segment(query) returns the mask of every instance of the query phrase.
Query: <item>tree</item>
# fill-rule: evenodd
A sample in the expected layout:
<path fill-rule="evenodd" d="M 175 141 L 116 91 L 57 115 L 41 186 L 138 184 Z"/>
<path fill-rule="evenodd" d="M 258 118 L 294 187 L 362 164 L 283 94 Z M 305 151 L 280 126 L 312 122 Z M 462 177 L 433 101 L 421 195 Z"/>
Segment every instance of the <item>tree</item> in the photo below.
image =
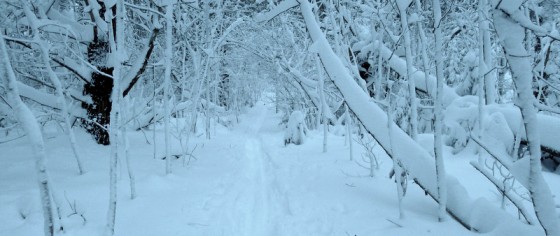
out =
<path fill-rule="evenodd" d="M 532 23 L 524 19 L 520 6 L 521 2 L 514 4 L 504 4 L 494 1 L 492 14 L 497 33 L 501 40 L 501 43 L 512 72 L 512 76 L 516 87 L 516 103 L 520 108 L 525 126 L 530 155 L 529 185 L 528 188 L 530 194 L 537 218 L 547 235 L 560 235 L 560 229 L 556 213 L 553 206 L 555 205 L 551 192 L 541 173 L 541 147 L 536 113 L 534 105 L 534 100 L 531 83 L 532 79 L 530 57 L 524 56 L 528 54 L 525 48 L 524 36 L 525 27 L 531 29 Z"/>
<path fill-rule="evenodd" d="M 441 12 L 441 8 L 439 0 L 432 0 L 432 6 L 434 18 L 435 49 L 436 71 L 436 85 L 435 112 L 434 151 L 436 160 L 437 190 L 439 198 L 438 200 L 439 206 L 438 217 L 440 221 L 444 221 L 446 217 L 447 191 L 446 175 L 443 156 L 442 136 L 443 116 L 442 112 L 443 104 L 443 86 L 444 80 L 443 71 L 442 38 L 441 25 L 442 19 Z"/>
<path fill-rule="evenodd" d="M 12 68 L 4 39 L 0 37 L 0 77 L 3 78 L 3 82 L 6 86 L 5 88 L 11 102 L 11 106 L 20 124 L 22 125 L 26 132 L 35 157 L 35 166 L 40 195 L 44 221 L 44 236 L 50 236 L 54 235 L 54 222 L 52 206 L 51 191 L 50 183 L 45 164 L 45 147 L 40 128 L 36 118 L 29 108 L 22 100 L 20 97 L 17 80 Z"/>

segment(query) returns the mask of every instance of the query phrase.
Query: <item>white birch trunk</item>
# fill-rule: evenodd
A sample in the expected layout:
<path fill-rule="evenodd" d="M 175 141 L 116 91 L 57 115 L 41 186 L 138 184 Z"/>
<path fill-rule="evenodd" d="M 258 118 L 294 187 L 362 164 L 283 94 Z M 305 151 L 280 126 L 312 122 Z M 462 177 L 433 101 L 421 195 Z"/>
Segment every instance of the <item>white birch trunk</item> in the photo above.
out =
<path fill-rule="evenodd" d="M 129 141 L 126 129 L 126 127 L 123 127 L 121 132 L 124 140 L 125 152 L 125 156 L 126 160 L 127 170 L 129 178 L 130 194 L 130 198 L 135 200 L 136 196 L 135 177 L 134 171 L 131 165 L 129 147 L 130 149 Z M 121 110 L 123 110 L 122 107 Z"/>
<path fill-rule="evenodd" d="M 35 117 L 29 108 L 21 100 L 17 85 L 16 77 L 13 71 L 9 58 L 6 45 L 4 40 L 0 35 L 0 77 L 4 81 L 6 92 L 13 105 L 13 110 L 15 115 L 27 134 L 35 159 L 35 166 L 44 220 L 44 236 L 50 236 L 54 235 L 54 222 L 52 205 L 50 184 L 45 164 L 45 159 L 46 155 L 45 150 L 44 143 L 39 125 Z"/>
<path fill-rule="evenodd" d="M 485 0 L 479 0 L 479 35 L 478 39 L 479 53 L 478 58 L 479 62 L 478 69 L 478 82 L 477 80 L 478 92 L 478 136 L 482 141 L 482 135 L 484 127 L 484 115 L 485 95 L 485 81 L 484 74 L 487 69 L 484 59 L 484 21 L 485 23 L 483 10 L 485 6 Z M 484 152 L 482 148 L 478 147 L 478 164 L 482 166 L 484 165 L 483 154 Z"/>
<path fill-rule="evenodd" d="M 495 72 L 488 71 L 491 67 L 493 59 L 492 56 L 492 46 L 490 40 L 490 36 L 489 23 L 487 19 L 488 7 L 487 0 L 479 0 L 479 17 L 480 15 L 479 24 L 479 29 L 482 33 L 482 50 L 481 54 L 483 57 L 485 67 L 484 74 L 484 85 L 486 104 L 491 104 L 495 103 L 496 97 L 496 79 Z"/>
<path fill-rule="evenodd" d="M 349 110 L 347 104 L 344 104 L 345 110 L 345 116 L 347 132 L 347 139 L 349 143 L 349 156 L 350 161 L 353 161 L 353 151 L 352 128 L 352 121 Z M 370 172 L 370 176 L 373 177 L 373 160 L 370 160 L 370 165 L 371 169 Z"/>
<path fill-rule="evenodd" d="M 397 189 L 398 200 L 399 214 L 399 218 L 404 220 L 405 216 L 405 215 L 402 203 L 404 195 L 404 192 L 402 184 L 403 180 L 402 178 L 403 176 L 403 170 L 398 161 L 398 158 L 393 158 L 393 166 L 395 178 L 395 181 Z"/>
<path fill-rule="evenodd" d="M 157 87 L 156 89 L 155 78 L 153 79 L 154 87 L 152 105 L 152 116 L 154 117 L 152 134 L 153 144 L 153 159 L 154 159 L 158 158 L 156 156 L 157 147 L 156 142 L 156 129 L 157 121 L 155 120 L 156 114 L 157 116 L 156 105 L 156 93 Z M 154 76 L 155 77 L 155 67 L 153 70 L 153 74 Z"/>
<path fill-rule="evenodd" d="M 409 133 L 413 140 L 417 141 L 417 127 L 418 119 L 416 99 L 416 89 L 415 80 L 410 76 L 413 72 L 412 59 L 410 32 L 408 25 L 408 19 L 406 11 L 408 5 L 403 2 L 409 3 L 409 1 L 397 1 L 397 5 L 398 5 L 401 23 L 401 32 L 404 36 L 405 47 L 406 67 L 407 72 L 406 75 L 406 80 L 408 81 L 410 114 L 409 121 Z"/>
<path fill-rule="evenodd" d="M 61 110 L 61 115 L 64 120 L 64 128 L 67 135 L 69 139 L 74 156 L 76 161 L 80 176 L 84 173 L 83 165 L 81 159 L 76 143 L 75 135 L 71 127 L 70 116 L 68 109 L 68 105 L 66 101 L 65 96 L 63 92 L 62 84 L 58 76 L 53 70 L 50 63 L 49 52 L 49 45 L 44 41 L 40 38 L 39 31 L 37 24 L 38 19 L 35 16 L 30 10 L 28 5 L 24 4 L 24 9 L 26 16 L 30 23 L 33 33 L 33 39 L 38 46 L 41 53 L 41 58 L 43 62 L 49 78 L 55 88 L 56 93 L 57 97 L 57 103 Z"/>
<path fill-rule="evenodd" d="M 441 29 L 441 8 L 439 0 L 433 0 L 432 9 L 433 7 L 435 34 L 435 49 L 436 71 L 436 89 L 435 112 L 435 117 L 434 148 L 436 163 L 437 187 L 439 199 L 438 218 L 440 222 L 445 220 L 446 218 L 447 190 L 446 175 L 443 157 L 442 132 L 443 114 L 442 110 L 443 106 L 443 83 L 444 79 L 443 70 L 442 46 L 443 40 Z"/>
<path fill-rule="evenodd" d="M 391 94 L 389 89 L 387 103 L 388 101 L 387 116 L 388 144 L 389 147 L 388 150 L 393 157 L 392 159 L 393 163 L 393 169 L 395 177 L 395 181 L 397 189 L 398 204 L 399 212 L 399 218 L 404 219 L 405 217 L 404 210 L 402 206 L 402 202 L 404 194 L 404 192 L 401 184 L 402 180 L 402 169 L 399 162 L 399 158 L 396 153 L 394 149 L 392 132 L 393 126 L 391 101 Z"/>
<path fill-rule="evenodd" d="M 205 131 L 206 137 L 207 139 L 211 139 L 210 126 L 210 112 L 211 114 L 209 102 L 210 102 L 210 87 L 211 85 L 210 76 L 206 75 L 205 77 L 207 82 L 205 97 L 206 98 L 205 107 Z M 210 63 L 210 60 L 207 62 Z"/>
<path fill-rule="evenodd" d="M 114 67 L 113 74 L 113 86 L 111 100 L 112 108 L 110 114 L 110 128 L 109 130 L 111 147 L 110 156 L 110 167 L 109 206 L 107 216 L 107 222 L 105 235 L 111 236 L 114 235 L 116 217 L 117 199 L 117 177 L 119 153 L 120 123 L 120 103 L 122 96 L 120 87 L 122 60 L 122 55 L 124 51 L 124 5 L 123 0 L 117 0 L 116 5 L 116 29 L 113 29 L 113 24 L 109 24 L 110 28 L 110 32 L 116 31 L 116 35 L 109 33 L 109 42 L 111 49 L 112 62 Z M 106 19 L 107 21 L 111 21 L 111 19 Z"/>
<path fill-rule="evenodd" d="M 323 152 L 325 153 L 327 152 L 328 128 L 328 123 L 326 117 L 326 109 L 330 109 L 327 106 L 325 98 L 324 89 L 324 76 L 322 72 L 323 70 L 319 57 L 317 57 L 317 66 L 319 77 L 319 92 L 321 104 L 321 118 L 323 126 Z"/>
<path fill-rule="evenodd" d="M 384 98 L 384 94 L 382 93 L 384 81 L 383 72 L 383 62 L 382 49 L 382 45 L 381 43 L 383 39 L 383 35 L 384 31 L 380 29 L 380 33 L 378 35 L 378 54 L 379 52 L 378 58 L 377 69 L 378 77 L 375 81 L 375 92 L 376 90 L 375 96 L 375 100 L 379 101 Z"/>
<path fill-rule="evenodd" d="M 172 59 L 172 46 L 173 14 L 173 4 L 169 3 L 166 7 L 165 16 L 166 20 L 165 49 L 165 61 L 164 84 L 164 119 L 165 151 L 166 169 L 165 173 L 169 175 L 172 171 L 171 167 L 170 144 L 170 132 L 169 128 L 170 124 L 170 106 L 169 102 L 170 96 L 169 94 L 170 86 Z"/>
<path fill-rule="evenodd" d="M 426 48 L 428 44 L 424 30 L 424 29 L 423 25 L 421 21 L 417 21 L 417 27 L 419 32 L 420 40 L 421 57 L 425 74 L 424 73 L 425 78 L 425 82 L 429 80 L 429 69 L 430 67 Z M 415 0 L 416 10 L 419 15 L 422 11 L 421 4 L 420 0 Z M 427 84 L 427 82 L 424 87 L 429 88 Z M 378 42 L 382 42 L 381 40 Z"/>
<path fill-rule="evenodd" d="M 529 185 L 528 189 L 531 197 L 537 218 L 547 235 L 552 235 L 556 236 L 560 235 L 560 229 L 557 216 L 555 209 L 555 204 L 549 187 L 542 176 L 541 169 L 541 153 L 539 127 L 537 121 L 536 110 L 534 106 L 535 99 L 532 93 L 532 61 L 524 45 L 525 29 L 503 12 L 503 6 L 499 5 L 493 11 L 493 17 L 497 34 L 498 34 L 511 70 L 516 89 L 516 103 L 520 108 L 525 126 L 526 137 L 528 142 L 530 157 Z M 518 9 L 520 3 L 516 6 L 510 6 L 507 2 L 501 5 L 508 5 L 507 8 L 512 9 Z"/>

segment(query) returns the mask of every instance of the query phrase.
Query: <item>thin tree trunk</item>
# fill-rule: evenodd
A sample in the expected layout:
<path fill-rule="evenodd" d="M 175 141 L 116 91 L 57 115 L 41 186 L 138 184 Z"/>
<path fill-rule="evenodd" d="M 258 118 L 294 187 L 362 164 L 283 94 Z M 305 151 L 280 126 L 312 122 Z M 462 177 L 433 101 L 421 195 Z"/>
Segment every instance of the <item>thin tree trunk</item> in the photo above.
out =
<path fill-rule="evenodd" d="M 111 123 L 109 132 L 111 141 L 110 166 L 109 206 L 108 210 L 106 230 L 105 234 L 109 236 L 114 235 L 116 217 L 117 199 L 117 171 L 119 155 L 120 119 L 120 103 L 122 99 L 122 95 L 120 87 L 122 61 L 122 57 L 121 53 L 124 53 L 124 5 L 123 0 L 117 0 L 115 7 L 116 7 L 116 25 L 109 24 L 110 29 L 109 32 L 109 44 L 113 53 L 111 53 L 114 68 L 113 73 L 113 84 L 111 98 L 111 106 L 110 119 Z M 112 19 L 105 19 L 111 23 Z M 116 30 L 112 28 L 116 26 Z M 116 35 L 112 33 L 116 31 Z"/>
<path fill-rule="evenodd" d="M 547 235 L 552 235 L 556 236 L 560 235 L 560 230 L 554 202 L 550 189 L 543 177 L 541 171 L 541 153 L 539 127 L 537 123 L 536 110 L 534 106 L 534 97 L 532 93 L 532 60 L 524 46 L 525 29 L 507 15 L 499 4 L 493 11 L 493 16 L 495 27 L 507 59 L 509 63 L 516 89 L 516 103 L 520 108 L 525 125 L 525 129 L 530 155 L 529 185 L 528 189 L 530 194 L 537 218 Z M 517 8 L 508 5 L 508 9 L 519 9 L 519 2 Z M 509 3 L 502 3 L 506 5 Z"/>
<path fill-rule="evenodd" d="M 317 66 L 319 78 L 319 90 L 318 92 L 320 97 L 321 107 L 321 112 L 320 114 L 323 126 L 323 152 L 325 153 L 327 152 L 328 128 L 328 124 L 325 113 L 326 113 L 325 109 L 328 109 L 325 98 L 324 89 L 324 76 L 322 72 L 323 71 L 323 67 L 321 65 L 320 60 L 317 56 Z"/>
<path fill-rule="evenodd" d="M 400 165 L 399 157 L 397 155 L 394 149 L 394 145 L 392 133 L 393 123 L 391 102 L 392 96 L 389 88 L 387 101 L 388 103 L 387 114 L 387 118 L 388 142 L 388 146 L 389 146 L 388 150 L 393 157 L 392 159 L 393 163 L 393 169 L 395 177 L 395 183 L 397 188 L 397 192 L 399 212 L 399 218 L 404 220 L 405 216 L 404 210 L 402 204 L 404 193 L 401 183 L 402 183 L 402 177 L 403 171 Z"/>
<path fill-rule="evenodd" d="M 424 73 L 426 83 L 429 80 L 429 62 L 427 53 L 427 49 L 428 44 L 423 25 L 421 21 L 417 21 L 417 25 L 420 38 L 421 57 L 422 59 L 423 67 L 425 74 Z M 421 13 L 422 11 L 421 4 L 420 0 L 415 0 L 416 9 L 417 13 Z M 425 86 L 428 90 L 428 86 L 427 84 Z M 429 91 L 428 94 L 430 94 Z"/>
<path fill-rule="evenodd" d="M 401 32 L 404 36 L 405 47 L 406 67 L 407 71 L 406 76 L 406 80 L 408 81 L 409 97 L 408 96 L 410 110 L 409 119 L 409 133 L 413 140 L 417 141 L 417 134 L 418 130 L 417 126 L 418 120 L 417 108 L 416 99 L 416 89 L 415 80 L 410 76 L 413 72 L 411 47 L 412 45 L 410 37 L 410 31 L 408 26 L 408 22 L 406 10 L 408 8 L 408 4 L 403 4 L 403 2 L 410 2 L 408 1 L 397 1 L 398 5 L 401 23 Z"/>
<path fill-rule="evenodd" d="M 436 162 L 437 188 L 439 199 L 438 218 L 440 222 L 445 220 L 446 218 L 447 190 L 446 175 L 443 157 L 442 135 L 443 115 L 442 111 L 443 105 L 443 79 L 444 81 L 443 68 L 442 47 L 443 39 L 441 29 L 441 8 L 439 0 L 433 0 L 432 9 L 433 7 L 435 34 L 435 43 L 436 77 L 437 81 L 436 90 L 435 115 L 434 149 Z"/>
<path fill-rule="evenodd" d="M 152 115 L 154 120 L 153 123 L 152 137 L 153 141 L 153 158 L 156 159 L 156 153 L 157 149 L 156 140 L 156 128 L 157 122 L 155 119 L 157 114 L 156 107 L 156 89 L 157 91 L 155 80 L 155 66 L 153 69 L 153 85 L 154 87 L 152 105 Z"/>
<path fill-rule="evenodd" d="M 487 69 L 484 59 L 484 27 L 485 27 L 483 10 L 485 6 L 485 0 L 479 0 L 479 35 L 478 39 L 479 53 L 478 58 L 479 62 L 478 69 L 478 82 L 477 80 L 478 90 L 478 138 L 482 140 L 482 138 L 484 127 L 484 112 L 485 98 L 485 81 L 484 74 Z M 478 164 L 483 166 L 483 154 L 484 152 L 482 148 L 478 147 Z"/>
<path fill-rule="evenodd" d="M 4 40 L 0 35 L 0 77 L 4 81 L 6 92 L 13 105 L 13 110 L 18 120 L 26 132 L 35 157 L 35 164 L 37 179 L 39 187 L 40 197 L 44 220 L 44 236 L 50 236 L 54 235 L 54 222 L 52 205 L 50 184 L 45 164 L 45 156 L 46 158 L 44 143 L 38 122 L 32 112 L 21 100 L 17 85 L 16 77 L 13 71 L 9 58 L 6 45 Z"/>
<path fill-rule="evenodd" d="M 382 29 L 378 35 L 378 54 L 379 52 L 378 58 L 377 69 L 378 77 L 375 81 L 375 99 L 379 101 L 385 97 L 383 93 L 384 91 L 383 86 L 385 83 L 383 75 L 383 58 L 381 50 L 382 48 L 383 35 L 384 31 Z"/>
<path fill-rule="evenodd" d="M 350 112 L 346 103 L 344 104 L 345 110 L 345 122 L 347 130 L 347 139 L 349 143 L 349 156 L 350 161 L 353 161 L 353 149 L 352 130 L 351 132 L 352 126 L 352 120 L 350 114 Z M 373 168 L 370 171 L 371 176 L 373 177 Z M 374 160 L 369 160 L 371 161 L 370 166 L 373 167 L 373 161 Z"/>
<path fill-rule="evenodd" d="M 129 178 L 130 194 L 130 198 L 132 199 L 136 199 L 135 175 L 130 161 L 130 156 L 129 147 L 130 149 L 129 141 L 126 129 L 126 127 L 122 127 L 122 135 L 124 140 L 125 152 L 126 163 L 127 167 L 127 171 Z M 125 123 L 124 121 L 123 124 Z"/>
<path fill-rule="evenodd" d="M 166 7 L 165 17 L 166 19 L 166 32 L 165 37 L 166 41 L 165 52 L 165 59 L 166 63 L 164 75 L 164 108 L 165 112 L 164 117 L 165 147 L 166 167 L 165 173 L 168 174 L 172 173 L 171 167 L 170 144 L 170 132 L 169 128 L 170 124 L 170 106 L 169 102 L 170 98 L 169 92 L 170 88 L 170 83 L 172 60 L 172 50 L 173 44 L 172 46 L 173 14 L 173 4 L 169 3 Z"/>
<path fill-rule="evenodd" d="M 41 58 L 43 62 L 49 78 L 55 88 L 57 97 L 57 102 L 61 109 L 61 115 L 64 120 L 64 125 L 65 131 L 69 139 L 74 156 L 76 161 L 80 176 L 84 173 L 83 165 L 81 159 L 76 143 L 74 133 L 71 127 L 70 117 L 69 119 L 70 114 L 68 110 L 68 105 L 66 101 L 65 96 L 63 92 L 62 84 L 58 76 L 53 70 L 50 63 L 48 44 L 45 43 L 40 37 L 39 30 L 37 24 L 38 19 L 35 16 L 31 11 L 27 5 L 24 5 L 24 9 L 26 16 L 28 19 L 33 32 L 33 39 L 38 46 L 41 53 Z"/>
<path fill-rule="evenodd" d="M 496 79 L 495 72 L 490 73 L 489 69 L 491 68 L 492 62 L 492 46 L 490 40 L 490 36 L 489 23 L 487 19 L 488 7 L 487 0 L 479 0 L 479 30 L 482 31 L 482 51 L 480 55 L 483 56 L 484 70 L 480 71 L 480 68 L 478 73 L 484 73 L 484 85 L 486 104 L 491 104 L 495 103 L 496 97 Z"/>

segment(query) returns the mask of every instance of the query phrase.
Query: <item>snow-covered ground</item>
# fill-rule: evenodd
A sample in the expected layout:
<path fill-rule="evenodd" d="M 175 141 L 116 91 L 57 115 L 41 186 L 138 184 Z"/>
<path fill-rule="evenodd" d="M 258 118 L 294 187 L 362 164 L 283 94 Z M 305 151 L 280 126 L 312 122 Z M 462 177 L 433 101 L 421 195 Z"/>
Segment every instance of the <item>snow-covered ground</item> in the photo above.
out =
<path fill-rule="evenodd" d="M 322 132 L 313 130 L 304 144 L 284 146 L 283 128 L 278 125 L 280 118 L 271 105 L 260 102 L 240 118 L 240 123 L 230 128 L 219 126 L 214 129 L 211 140 L 205 140 L 204 135 L 193 139 L 191 146 L 198 145 L 193 154 L 197 159 L 187 164 L 180 159 L 173 162 L 173 174 L 165 176 L 165 161 L 153 158 L 153 143 L 148 144 L 143 132 L 129 132 L 131 147 L 131 166 L 136 174 L 137 199 L 130 200 L 129 182 L 124 159 L 120 161 L 119 189 L 115 235 L 369 235 L 474 235 L 451 218 L 441 223 L 437 222 L 437 204 L 410 181 L 403 203 L 405 218 L 400 220 L 395 182 L 387 177 L 393 162 L 382 154 L 377 155 L 381 164 L 374 178 L 368 177 L 369 171 L 349 159 L 349 146 L 345 144 L 345 137 L 330 134 L 327 154 L 322 152 Z M 79 177 L 70 146 L 62 133 L 46 139 L 48 169 L 62 213 L 65 235 L 102 235 L 105 226 L 108 205 L 109 147 L 97 145 L 86 133 L 76 130 L 78 140 L 87 173 Z M 33 169 L 35 164 L 24 138 L 0 145 L 0 235 L 41 235 L 43 229 L 39 195 Z M 494 187 L 468 163 L 478 157 L 467 150 L 454 156 L 446 146 L 447 170 L 466 186 L 472 197 L 484 197 L 499 206 L 501 199 Z M 554 174 L 544 173 L 554 194 L 560 194 L 560 177 Z M 157 151 L 159 157 L 163 156 L 163 133 L 158 130 Z M 363 164 L 360 146 L 354 142 L 354 159 Z M 172 153 L 182 150 L 175 142 Z M 151 135 L 146 133 L 147 139 L 151 142 Z M 423 143 L 429 146 L 429 139 Z"/>

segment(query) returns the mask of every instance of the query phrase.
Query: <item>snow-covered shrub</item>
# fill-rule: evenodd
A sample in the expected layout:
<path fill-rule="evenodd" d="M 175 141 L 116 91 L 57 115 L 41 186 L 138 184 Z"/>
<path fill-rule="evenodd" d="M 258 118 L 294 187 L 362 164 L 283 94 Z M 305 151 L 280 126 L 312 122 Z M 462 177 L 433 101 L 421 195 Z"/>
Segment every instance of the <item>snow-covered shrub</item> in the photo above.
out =
<path fill-rule="evenodd" d="M 337 136 L 346 136 L 348 132 L 345 120 L 346 116 L 345 115 L 341 115 L 333 125 L 329 127 L 329 131 L 333 134 Z"/>
<path fill-rule="evenodd" d="M 292 112 L 289 118 L 286 131 L 285 130 L 284 143 L 286 145 L 292 143 L 299 145 L 303 143 L 305 139 L 307 133 L 307 129 L 305 121 L 305 114 L 302 112 L 297 110 Z"/>
<path fill-rule="evenodd" d="M 493 112 L 493 113 L 485 117 L 483 135 L 482 134 L 483 139 L 492 139 L 504 145 L 505 150 L 510 154 L 513 147 L 514 141 L 514 137 L 513 133 L 509 127 L 507 122 L 503 114 L 499 112 Z"/>
<path fill-rule="evenodd" d="M 398 82 L 392 83 L 391 90 L 390 107 L 392 114 L 393 121 L 402 129 L 408 132 L 410 131 L 410 124 L 409 119 L 410 115 L 410 111 L 408 100 L 408 96 L 407 84 L 401 81 L 396 81 Z"/>
<path fill-rule="evenodd" d="M 447 108 L 444 120 L 445 124 L 446 144 L 453 147 L 453 152 L 457 153 L 463 150 L 470 142 L 470 135 L 478 136 L 479 118 L 478 97 L 474 96 L 464 96 L 453 101 Z M 495 104 L 494 106 L 485 106 L 482 135 L 483 140 L 493 141 L 493 143 L 502 144 L 505 149 L 509 154 L 512 151 L 514 142 L 514 134 L 511 127 L 516 124 L 519 124 L 519 121 L 508 121 L 507 115 L 511 113 L 511 109 L 507 109 L 502 106 L 498 108 Z"/>
<path fill-rule="evenodd" d="M 463 150 L 468 144 L 470 134 L 475 128 L 478 118 L 478 97 L 472 96 L 464 96 L 453 101 L 447 108 L 444 115 L 445 132 L 447 136 L 445 144 L 453 147 L 453 153 L 457 153 Z"/>
<path fill-rule="evenodd" d="M 458 94 L 462 96 L 467 95 L 475 95 L 478 93 L 476 83 L 478 75 L 478 57 L 477 52 L 471 49 L 463 58 L 463 63 L 466 67 L 464 72 L 458 77 L 462 80 L 458 80 L 458 86 L 454 89 Z"/>

